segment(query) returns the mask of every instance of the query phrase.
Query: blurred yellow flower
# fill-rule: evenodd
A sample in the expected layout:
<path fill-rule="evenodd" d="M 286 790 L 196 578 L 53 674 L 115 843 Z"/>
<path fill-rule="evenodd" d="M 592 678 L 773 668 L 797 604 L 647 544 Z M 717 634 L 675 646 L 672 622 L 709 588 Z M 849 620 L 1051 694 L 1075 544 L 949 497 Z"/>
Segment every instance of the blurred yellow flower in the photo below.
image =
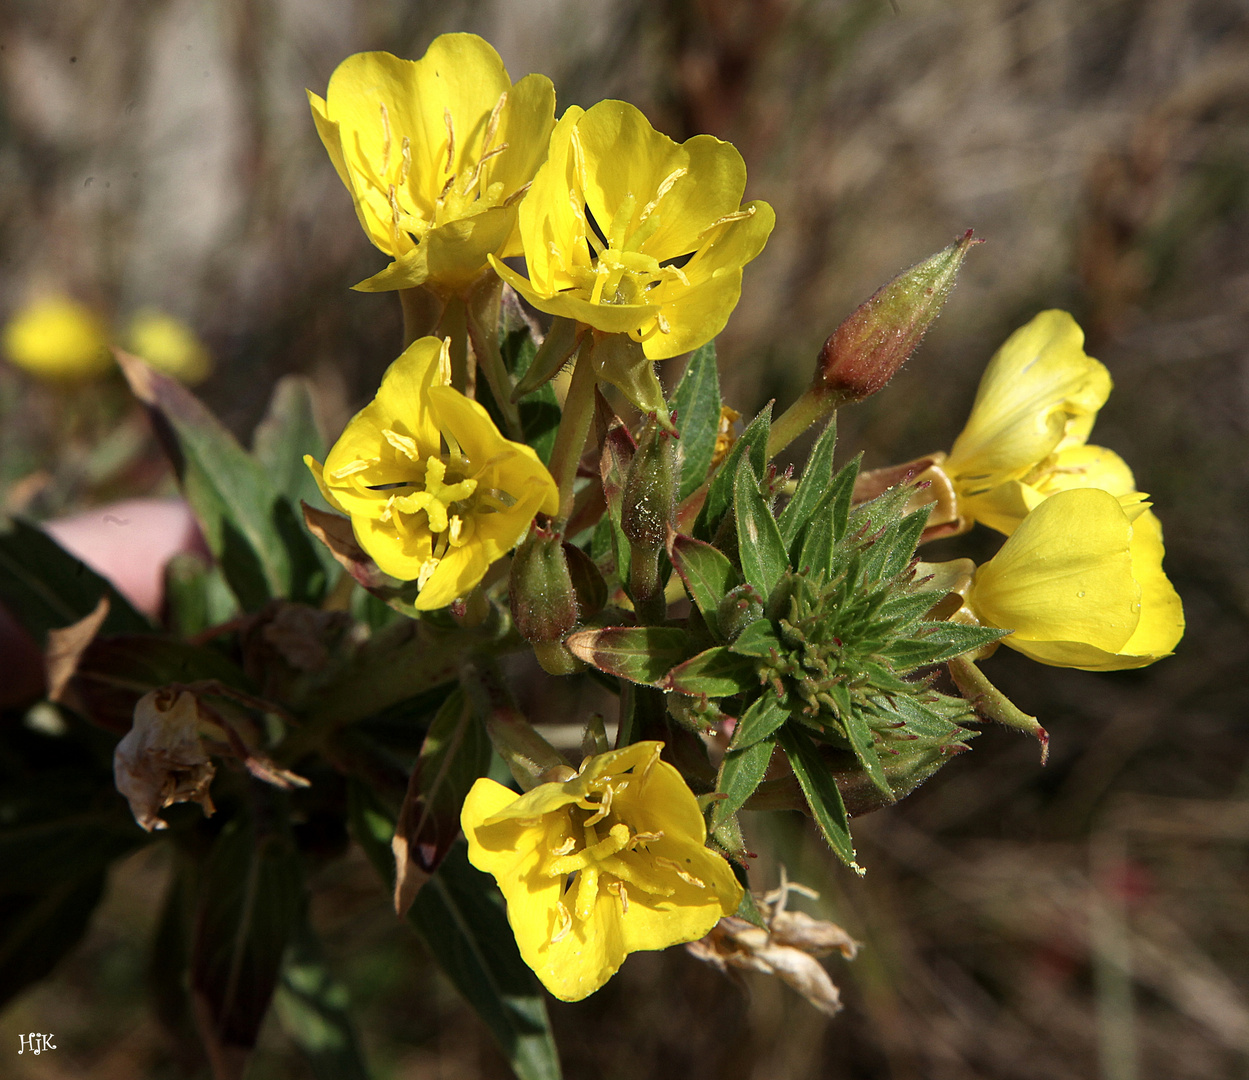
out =
<path fill-rule="evenodd" d="M 156 369 L 172 376 L 189 385 L 200 383 L 211 374 L 213 364 L 211 355 L 189 327 L 178 319 L 157 309 L 148 307 L 138 310 L 131 319 L 127 334 L 127 349 Z"/>
<path fill-rule="evenodd" d="M 1032 509 L 1057 491 L 1080 487 L 1099 488 L 1115 495 L 1128 507 L 1141 502 L 1130 467 L 1109 449 L 1085 445 L 1097 413 L 1110 394 L 1111 378 L 1103 365 L 1083 352 L 1083 332 L 1067 312 L 1052 310 L 1041 313 L 1010 336 L 993 358 L 983 376 L 968 422 L 942 465 L 957 492 L 959 516 L 969 523 L 976 520 L 1009 535 Z"/>
<path fill-rule="evenodd" d="M 659 758 L 662 742 L 641 742 L 585 760 L 578 775 L 564 783 L 546 783 L 521 796 L 487 778 L 477 779 L 460 814 L 472 865 L 494 876 L 507 902 L 508 916 L 522 957 L 556 998 L 575 1002 L 596 991 L 615 973 L 629 952 L 659 949 L 700 938 L 739 906 L 743 892 L 726 860 L 705 846 L 705 826 L 695 798 L 677 770 Z"/>
<path fill-rule="evenodd" d="M 521 539 L 537 511 L 552 514 L 558 510 L 558 494 L 553 480 L 532 448 L 504 439 L 483 407 L 449 386 L 450 364 L 447 345 L 434 337 L 419 338 L 388 368 L 374 401 L 351 420 L 322 465 L 305 457 L 329 503 L 350 515 L 357 540 L 384 572 L 402 580 L 417 580 L 420 590 L 414 606 L 424 611 L 442 607 L 476 587 L 489 567 Z"/>
<path fill-rule="evenodd" d="M 17 312 L 4 327 L 2 338 L 4 353 L 13 364 L 39 377 L 56 380 L 75 380 L 102 374 L 114 365 L 108 348 L 109 336 L 107 324 L 85 305 L 60 295 L 32 301 Z"/>
<path fill-rule="evenodd" d="M 458 33 L 438 36 L 420 61 L 408 61 L 383 52 L 355 54 L 341 63 L 331 77 L 325 99 L 308 94 L 318 132 L 354 202 L 360 222 L 372 242 L 394 260 L 387 268 L 355 287 L 369 292 L 426 285 L 451 294 L 464 290 L 487 265 L 487 254 L 520 255 L 516 206 L 545 155 L 554 120 L 554 87 L 544 75 L 530 75 L 513 85 L 496 51 L 478 35 Z"/>
<path fill-rule="evenodd" d="M 1125 508 L 1111 493 L 1092 487 L 1057 492 L 1031 511 L 992 559 L 978 568 L 964 594 L 964 609 L 982 624 L 1014 631 L 1001 643 L 1045 664 L 1089 670 L 1113 670 L 1144 666 L 1171 653 L 1183 634 L 1184 620 L 1181 601 L 1162 569 L 1163 545 L 1159 520 L 1142 504 Z"/>
<path fill-rule="evenodd" d="M 608 334 L 628 334 L 652 361 L 675 356 L 704 344 L 722 330 L 740 296 L 743 266 L 761 252 L 776 220 L 770 206 L 762 201 L 740 204 L 746 181 L 745 164 L 734 146 L 704 134 L 679 144 L 653 129 L 641 112 L 627 103 L 608 100 L 585 110 L 570 106 L 554 129 L 548 156 L 520 207 L 520 227 L 529 280 L 492 258 L 496 271 L 539 310 L 578 321 Z"/>

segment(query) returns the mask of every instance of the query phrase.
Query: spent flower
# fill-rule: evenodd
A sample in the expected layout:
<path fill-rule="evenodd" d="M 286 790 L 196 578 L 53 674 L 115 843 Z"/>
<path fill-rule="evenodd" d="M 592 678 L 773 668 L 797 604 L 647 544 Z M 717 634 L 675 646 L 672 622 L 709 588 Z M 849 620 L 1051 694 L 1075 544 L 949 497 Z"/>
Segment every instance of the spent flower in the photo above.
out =
<path fill-rule="evenodd" d="M 350 516 L 357 541 L 384 572 L 402 580 L 418 582 L 417 610 L 431 610 L 445 606 L 477 586 L 491 564 L 507 553 L 524 535 L 536 512 L 553 513 L 559 508 L 555 485 L 533 448 L 504 439 L 484 408 L 450 386 L 449 350 L 443 341 L 429 337 L 416 340 L 388 369 L 374 401 L 353 418 L 322 464 L 305 457 L 329 503 Z"/>
<path fill-rule="evenodd" d="M 738 907 L 744 893 L 725 858 L 705 847 L 706 829 L 695 798 L 678 771 L 659 757 L 663 743 L 644 741 L 586 759 L 577 775 L 563 783 L 545 783 L 521 796 L 486 777 L 476 780 L 464 803 L 461 818 L 472 864 L 495 878 L 507 902 L 508 916 L 522 957 L 556 998 L 578 1001 L 600 988 L 617 970 L 630 951 L 655 950 L 698 939 Z"/>

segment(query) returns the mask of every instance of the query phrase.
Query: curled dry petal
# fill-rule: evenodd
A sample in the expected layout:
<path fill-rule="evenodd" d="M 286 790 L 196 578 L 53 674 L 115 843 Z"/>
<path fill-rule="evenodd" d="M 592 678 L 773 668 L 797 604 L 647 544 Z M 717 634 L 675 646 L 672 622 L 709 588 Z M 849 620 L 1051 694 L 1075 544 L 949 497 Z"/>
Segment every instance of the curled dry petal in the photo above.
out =
<path fill-rule="evenodd" d="M 149 832 L 167 828 L 167 823 L 158 816 L 159 810 L 178 802 L 198 802 L 210 817 L 215 810 L 208 790 L 216 771 L 201 741 L 199 707 L 195 694 L 162 689 L 148 693 L 136 705 L 132 729 L 115 747 L 114 772 L 116 787 L 127 799 L 137 823 Z"/>

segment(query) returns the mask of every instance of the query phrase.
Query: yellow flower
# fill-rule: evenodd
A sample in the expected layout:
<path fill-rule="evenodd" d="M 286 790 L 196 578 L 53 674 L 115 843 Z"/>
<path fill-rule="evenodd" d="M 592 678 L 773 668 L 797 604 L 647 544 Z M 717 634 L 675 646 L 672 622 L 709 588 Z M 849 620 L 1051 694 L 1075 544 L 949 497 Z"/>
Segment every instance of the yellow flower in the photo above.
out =
<path fill-rule="evenodd" d="M 679 144 L 654 130 L 639 110 L 621 101 L 602 101 L 586 111 L 570 106 L 554 129 L 547 158 L 520 207 L 520 227 L 529 280 L 492 258 L 496 271 L 541 311 L 572 319 L 610 334 L 628 334 L 652 361 L 675 356 L 706 343 L 724 327 L 741 293 L 742 267 L 760 253 L 776 220 L 769 204 L 757 201 L 741 206 L 746 177 L 744 162 L 734 146 L 704 134 Z"/>
<path fill-rule="evenodd" d="M 523 959 L 557 998 L 575 1002 L 595 992 L 615 973 L 629 952 L 660 949 L 703 937 L 722 917 L 734 913 L 744 893 L 725 859 L 705 847 L 705 826 L 695 798 L 675 768 L 659 759 L 662 742 L 641 742 L 587 759 L 578 775 L 565 783 L 546 783 L 521 796 L 486 777 L 475 781 L 460 814 L 472 865 L 494 876 L 506 900 L 509 919 Z"/>
<path fill-rule="evenodd" d="M 552 514 L 558 510 L 558 492 L 552 479 L 532 448 L 504 439 L 483 407 L 449 386 L 450 364 L 447 345 L 434 337 L 419 338 L 388 368 L 374 401 L 352 419 L 322 465 L 305 457 L 329 503 L 350 515 L 357 540 L 384 572 L 402 580 L 416 580 L 421 588 L 414 605 L 420 610 L 440 609 L 471 590 L 482 578 L 489 566 L 509 551 L 524 534 L 537 511 Z"/>
<path fill-rule="evenodd" d="M 983 375 L 970 417 L 942 466 L 957 491 L 959 516 L 966 521 L 976 520 L 1010 535 L 1028 512 L 1057 491 L 1081 487 L 1101 488 L 1121 498 L 1126 507 L 1142 502 L 1129 467 L 1111 450 L 1085 445 L 1097 413 L 1109 395 L 1112 380 L 1103 365 L 1083 352 L 1083 332 L 1068 312 L 1044 311 L 1010 336 L 995 355 Z"/>
<path fill-rule="evenodd" d="M 475 34 L 456 33 L 437 37 L 421 60 L 409 61 L 381 52 L 355 54 L 343 61 L 332 75 L 325 99 L 308 93 L 316 127 L 342 181 L 351 193 L 360 222 L 372 242 L 394 260 L 386 269 L 355 287 L 368 292 L 427 285 L 447 292 L 462 292 L 487 265 L 487 254 L 520 255 L 515 208 L 543 158 L 554 122 L 554 87 L 544 75 L 530 75 L 513 85 L 495 49 Z"/>
<path fill-rule="evenodd" d="M 152 367 L 191 385 L 201 382 L 212 372 L 212 357 L 190 328 L 177 318 L 153 308 L 142 308 L 133 316 L 128 329 L 128 349 Z"/>
<path fill-rule="evenodd" d="M 114 363 L 108 348 L 109 336 L 106 324 L 86 306 L 68 298 L 58 296 L 33 301 L 18 311 L 3 329 L 3 349 L 12 363 L 41 378 L 71 380 L 91 377 L 108 371 Z"/>
<path fill-rule="evenodd" d="M 1045 664 L 1091 670 L 1113 670 L 1144 666 L 1171 653 L 1183 634 L 1184 620 L 1181 601 L 1162 569 L 1163 547 L 1160 522 L 1142 503 L 1125 509 L 1112 494 L 1092 487 L 1058 492 L 1032 510 L 992 559 L 978 568 L 964 595 L 964 609 L 982 624 L 1014 631 L 1001 642 Z"/>

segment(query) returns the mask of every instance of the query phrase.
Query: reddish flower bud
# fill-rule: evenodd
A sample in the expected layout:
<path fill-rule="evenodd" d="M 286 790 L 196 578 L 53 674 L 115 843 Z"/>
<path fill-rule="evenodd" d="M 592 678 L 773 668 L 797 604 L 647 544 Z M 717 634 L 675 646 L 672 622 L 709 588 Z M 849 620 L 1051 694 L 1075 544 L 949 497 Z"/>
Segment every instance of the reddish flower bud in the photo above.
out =
<path fill-rule="evenodd" d="M 818 357 L 813 389 L 822 395 L 831 391 L 847 402 L 865 399 L 883 388 L 917 347 L 926 331 L 935 320 L 954 285 L 956 274 L 969 248 L 983 241 L 973 240 L 970 229 L 961 239 L 891 280 L 848 316 L 826 341 Z"/>

